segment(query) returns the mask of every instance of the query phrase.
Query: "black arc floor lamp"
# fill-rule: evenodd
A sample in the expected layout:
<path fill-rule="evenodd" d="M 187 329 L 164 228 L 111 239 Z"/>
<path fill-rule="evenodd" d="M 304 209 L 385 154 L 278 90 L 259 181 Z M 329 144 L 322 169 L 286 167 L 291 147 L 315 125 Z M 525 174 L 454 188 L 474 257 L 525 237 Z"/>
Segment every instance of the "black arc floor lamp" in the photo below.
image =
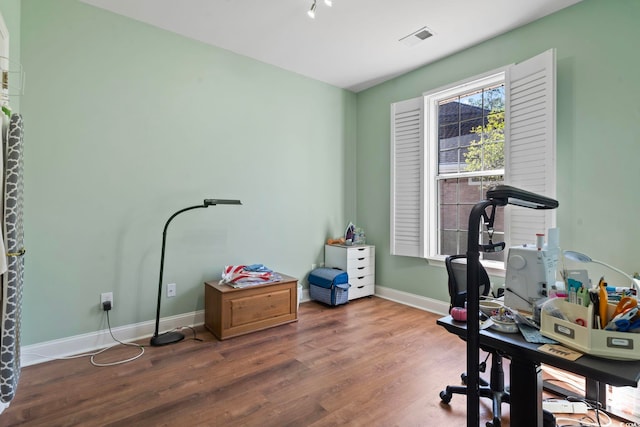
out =
<path fill-rule="evenodd" d="M 189 207 L 182 209 L 173 214 L 167 221 L 164 227 L 163 234 L 159 279 L 157 303 L 157 308 L 154 334 L 150 341 L 151 346 L 161 346 L 178 342 L 184 339 L 184 335 L 181 333 L 176 331 L 172 331 L 161 334 L 159 334 L 159 328 L 161 301 L 163 276 L 167 229 L 171 221 L 180 214 L 187 211 L 199 208 L 206 208 L 220 204 L 229 205 L 240 205 L 242 204 L 240 200 L 219 199 L 205 199 L 202 204 Z"/>

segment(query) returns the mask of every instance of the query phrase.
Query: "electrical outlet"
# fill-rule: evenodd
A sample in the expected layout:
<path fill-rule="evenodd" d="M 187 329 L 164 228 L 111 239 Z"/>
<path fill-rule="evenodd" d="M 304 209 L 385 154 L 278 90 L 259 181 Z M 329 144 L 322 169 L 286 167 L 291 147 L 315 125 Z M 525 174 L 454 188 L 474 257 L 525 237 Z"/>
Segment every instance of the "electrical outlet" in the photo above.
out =
<path fill-rule="evenodd" d="M 108 301 L 109 302 L 111 303 L 111 307 L 113 310 L 113 292 L 107 292 L 105 293 L 101 293 L 100 303 L 100 307 L 102 310 L 103 304 L 103 303 Z"/>
<path fill-rule="evenodd" d="M 315 270 L 317 268 L 317 264 L 313 263 L 312 265 L 311 263 L 311 270 Z"/>
<path fill-rule="evenodd" d="M 177 290 L 176 287 L 177 286 L 175 283 L 171 283 L 167 285 L 167 297 L 175 297 L 176 295 Z"/>

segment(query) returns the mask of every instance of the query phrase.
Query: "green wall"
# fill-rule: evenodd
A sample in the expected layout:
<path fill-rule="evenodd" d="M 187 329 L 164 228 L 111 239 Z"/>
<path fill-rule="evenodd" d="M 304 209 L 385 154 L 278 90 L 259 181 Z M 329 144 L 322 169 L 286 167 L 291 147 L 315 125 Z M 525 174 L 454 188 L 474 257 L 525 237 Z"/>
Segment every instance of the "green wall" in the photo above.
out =
<path fill-rule="evenodd" d="M 107 326 L 99 304 L 100 292 L 115 292 L 111 326 L 126 325 L 154 319 L 163 225 L 180 208 L 200 204 L 204 198 L 239 198 L 244 206 L 219 206 L 187 212 L 173 220 L 168 230 L 164 282 L 178 284 L 178 297 L 163 300 L 162 317 L 203 309 L 203 280 L 217 280 L 224 265 L 260 263 L 303 280 L 313 264 L 322 262 L 324 239 L 342 232 L 347 221 L 355 216 L 354 150 L 355 144 L 355 94 L 107 12 L 73 0 L 22 0 L 20 40 L 28 87 L 20 105 L 25 121 L 25 226 L 27 252 L 23 309 L 23 345 L 97 331 Z"/>
<path fill-rule="evenodd" d="M 359 222 L 367 231 L 376 247 L 376 280 L 378 284 L 408 292 L 447 301 L 446 275 L 442 266 L 430 266 L 423 260 L 389 255 L 389 172 L 390 106 L 392 102 L 419 96 L 424 92 L 511 63 L 518 62 L 551 48 L 557 48 L 557 115 L 558 223 L 562 248 L 577 250 L 630 272 L 640 271 L 637 246 L 640 241 L 640 228 L 637 223 L 640 202 L 636 192 L 640 179 L 640 108 L 638 103 L 640 58 L 633 48 L 640 38 L 640 3 L 636 0 L 585 0 L 574 6 L 358 94 L 357 107 L 357 184 Z M 503 283 L 498 277 L 493 284 Z"/>
<path fill-rule="evenodd" d="M 27 251 L 23 308 L 23 345 L 93 332 L 106 326 L 98 304 L 100 292 L 114 291 L 113 327 L 150 320 L 154 318 L 162 231 L 166 219 L 178 209 L 200 203 L 206 197 L 243 199 L 243 207 L 221 206 L 188 212 L 175 219 L 169 228 L 164 281 L 178 283 L 178 297 L 163 300 L 163 317 L 203 309 L 202 281 L 218 278 L 223 265 L 258 262 L 303 279 L 313 263 L 323 262 L 323 240 L 339 234 L 350 219 L 366 230 L 368 242 L 376 245 L 378 285 L 446 301 L 446 275 L 442 266 L 429 266 L 425 260 L 389 256 L 389 104 L 418 95 L 430 89 L 556 48 L 558 61 L 558 218 L 563 248 L 579 250 L 631 272 L 640 269 L 635 248 L 640 233 L 634 219 L 639 207 L 634 191 L 640 177 L 637 161 L 640 155 L 637 69 L 640 63 L 633 46 L 639 35 L 640 2 L 589 0 L 356 95 L 352 93 L 71 0 L 0 0 L 0 9 L 11 32 L 11 55 L 23 64 L 28 79 L 25 94 L 11 103 L 25 118 L 25 227 Z"/>

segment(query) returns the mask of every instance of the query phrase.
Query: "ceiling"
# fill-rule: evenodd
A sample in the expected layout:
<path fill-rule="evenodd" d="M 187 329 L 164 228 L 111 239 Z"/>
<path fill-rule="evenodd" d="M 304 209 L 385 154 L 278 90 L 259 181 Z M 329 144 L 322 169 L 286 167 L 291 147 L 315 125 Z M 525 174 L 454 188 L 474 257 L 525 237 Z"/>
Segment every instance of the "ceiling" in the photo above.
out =
<path fill-rule="evenodd" d="M 357 92 L 432 62 L 579 2 L 580 0 L 334 0 L 330 8 L 321 0 L 317 0 L 316 16 L 313 20 L 306 14 L 314 0 L 80 0 L 86 3 L 294 72 L 338 87 Z M 410 47 L 398 41 L 424 27 L 434 35 Z"/>

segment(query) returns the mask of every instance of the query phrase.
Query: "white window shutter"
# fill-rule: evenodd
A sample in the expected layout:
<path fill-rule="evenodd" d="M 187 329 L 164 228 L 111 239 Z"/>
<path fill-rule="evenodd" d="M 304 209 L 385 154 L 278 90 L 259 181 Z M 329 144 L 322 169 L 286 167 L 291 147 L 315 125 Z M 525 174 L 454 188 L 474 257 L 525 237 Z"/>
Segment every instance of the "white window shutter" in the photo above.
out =
<path fill-rule="evenodd" d="M 424 136 L 423 115 L 424 101 L 423 96 L 392 104 L 391 109 L 391 168 L 391 254 L 404 256 L 423 257 L 424 251 L 424 192 Z"/>
<path fill-rule="evenodd" d="M 505 81 L 506 104 L 505 141 L 505 183 L 509 185 L 552 198 L 556 198 L 556 147 L 555 136 L 556 116 L 555 49 L 552 49 L 523 62 L 512 66 L 507 70 Z M 543 211 L 509 207 L 505 223 L 507 226 L 508 246 L 518 245 L 535 242 L 535 233 L 546 233 L 549 228 L 555 227 L 555 210 Z"/>

